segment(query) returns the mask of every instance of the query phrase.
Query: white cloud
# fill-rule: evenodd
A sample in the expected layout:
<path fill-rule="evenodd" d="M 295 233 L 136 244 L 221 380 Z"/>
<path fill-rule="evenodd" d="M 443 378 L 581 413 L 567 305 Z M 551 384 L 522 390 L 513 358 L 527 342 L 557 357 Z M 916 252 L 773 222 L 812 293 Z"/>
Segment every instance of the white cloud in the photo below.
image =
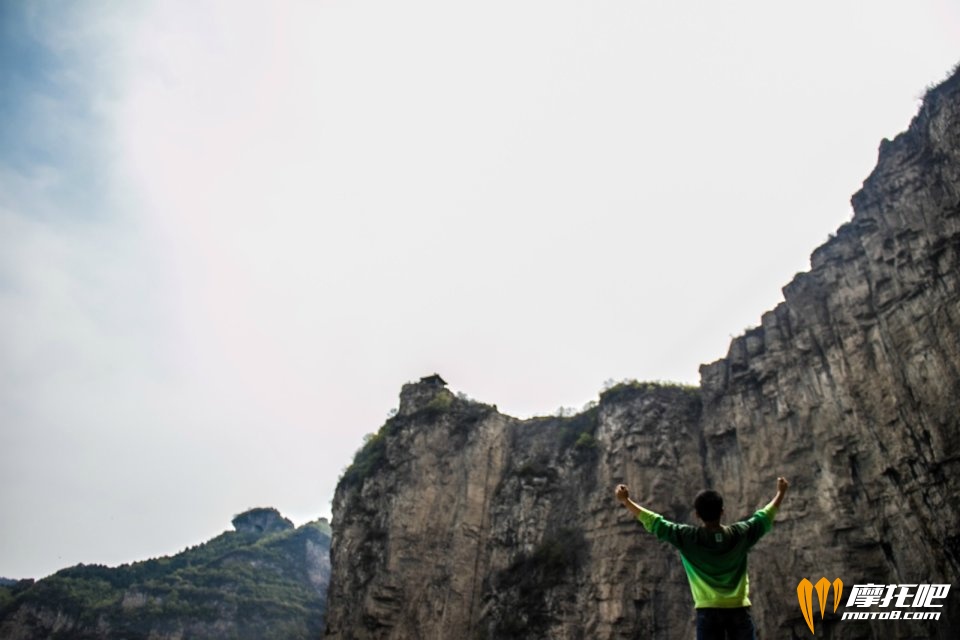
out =
<path fill-rule="evenodd" d="M 4 546 L 29 562 L 0 557 L 0 572 L 14 574 L 76 562 L 117 562 L 175 550 L 227 526 L 231 515 L 249 506 L 271 504 L 299 520 L 325 512 L 337 475 L 367 432 L 378 428 L 404 382 L 437 370 L 457 388 L 515 414 L 544 413 L 590 400 L 607 378 L 696 380 L 697 365 L 723 355 L 730 336 L 757 322 L 813 248 L 849 216 L 847 200 L 871 167 L 879 139 L 905 128 L 921 88 L 953 64 L 957 15 L 943 3 L 872 5 L 870 14 L 818 2 L 793 12 L 764 3 L 730 6 L 606 2 L 314 3 L 146 3 L 121 16 L 89 4 L 76 43 L 110 42 L 92 77 L 91 108 L 69 136 L 74 142 L 96 133 L 104 148 L 83 149 L 103 211 L 74 210 L 49 185 L 81 176 L 62 166 L 23 180 L 2 215 L 4 298 L 4 377 L 17 386 L 4 397 L 5 480 L 4 509 L 43 526 L 6 529 Z M 35 533 L 67 514 L 78 531 L 58 558 Z M 55 108 L 33 125 L 55 123 Z"/>

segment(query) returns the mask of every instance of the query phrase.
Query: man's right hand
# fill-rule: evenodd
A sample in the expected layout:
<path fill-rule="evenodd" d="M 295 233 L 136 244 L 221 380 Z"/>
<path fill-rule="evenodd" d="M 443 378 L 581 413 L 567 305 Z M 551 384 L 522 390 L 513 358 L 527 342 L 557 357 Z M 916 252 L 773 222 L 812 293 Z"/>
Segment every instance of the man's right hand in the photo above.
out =
<path fill-rule="evenodd" d="M 783 477 L 778 477 L 777 482 L 777 489 L 778 493 L 785 493 L 789 487 L 789 482 Z"/>
<path fill-rule="evenodd" d="M 779 508 L 781 504 L 786 492 L 789 487 L 789 482 L 783 477 L 778 477 L 777 482 L 777 493 L 771 504 L 775 507 Z"/>

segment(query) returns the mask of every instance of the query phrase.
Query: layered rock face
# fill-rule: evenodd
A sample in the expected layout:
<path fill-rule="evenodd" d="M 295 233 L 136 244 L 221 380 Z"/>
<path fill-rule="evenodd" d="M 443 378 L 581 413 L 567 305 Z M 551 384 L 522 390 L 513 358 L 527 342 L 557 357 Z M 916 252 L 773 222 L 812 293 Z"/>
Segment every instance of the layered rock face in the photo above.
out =
<path fill-rule="evenodd" d="M 761 325 L 733 341 L 726 358 L 702 367 L 700 388 L 633 383 L 606 390 L 597 406 L 579 415 L 520 421 L 451 393 L 435 377 L 403 388 L 400 410 L 362 450 L 336 490 L 327 637 L 410 639 L 546 638 L 559 640 L 693 637 L 694 618 L 688 585 L 676 552 L 646 533 L 612 497 L 616 483 L 630 484 L 636 500 L 676 521 L 695 523 L 691 498 L 706 485 L 725 495 L 727 521 L 749 514 L 773 498 L 777 474 L 793 482 L 774 529 L 751 554 L 751 597 L 760 638 L 954 638 L 960 630 L 960 340 L 960 74 L 928 94 L 909 131 L 881 145 L 878 166 L 853 199 L 854 217 L 812 255 L 811 269 L 784 287 L 785 302 L 763 316 Z M 840 620 L 852 585 L 951 583 L 939 621 Z M 814 595 L 815 637 L 801 614 L 796 591 L 800 579 L 841 578 L 846 588 L 836 614 L 830 601 L 823 621 Z"/>

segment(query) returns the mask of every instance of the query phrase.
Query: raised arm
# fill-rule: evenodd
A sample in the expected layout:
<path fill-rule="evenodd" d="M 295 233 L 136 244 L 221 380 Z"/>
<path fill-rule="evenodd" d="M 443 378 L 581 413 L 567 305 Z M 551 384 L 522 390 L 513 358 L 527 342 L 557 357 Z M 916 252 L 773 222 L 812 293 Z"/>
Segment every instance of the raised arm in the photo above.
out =
<path fill-rule="evenodd" d="M 623 484 L 619 484 L 616 488 L 616 497 L 623 505 L 626 508 L 635 516 L 639 516 L 642 510 L 640 506 L 630 499 L 629 494 L 629 490 L 627 486 Z"/>
<path fill-rule="evenodd" d="M 789 482 L 783 477 L 778 477 L 777 482 L 777 492 L 773 500 L 767 505 L 779 509 L 785 495 L 789 487 Z"/>
<path fill-rule="evenodd" d="M 621 503 L 643 526 L 646 531 L 652 533 L 659 539 L 678 546 L 683 533 L 694 528 L 687 525 L 679 525 L 665 519 L 660 515 L 641 506 L 630 499 L 629 490 L 626 485 L 622 484 L 616 486 L 615 495 Z"/>

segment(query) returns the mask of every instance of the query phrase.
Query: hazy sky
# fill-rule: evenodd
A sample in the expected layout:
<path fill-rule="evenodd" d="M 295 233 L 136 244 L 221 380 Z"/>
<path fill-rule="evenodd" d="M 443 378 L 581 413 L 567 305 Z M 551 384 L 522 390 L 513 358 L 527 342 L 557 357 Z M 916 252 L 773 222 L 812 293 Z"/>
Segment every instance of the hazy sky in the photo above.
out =
<path fill-rule="evenodd" d="M 849 199 L 872 168 L 879 142 L 905 129 L 926 86 L 942 79 L 960 58 L 960 11 L 954 2 L 716 2 L 590 1 L 40 2 L 0 0 L 0 540 L 0 577 L 40 577 L 77 562 L 115 564 L 179 551 L 227 529 L 232 516 L 252 506 L 274 506 L 298 523 L 329 513 L 334 484 L 367 433 L 380 428 L 404 383 L 438 371 L 454 389 L 523 417 L 593 400 L 607 379 L 698 381 L 698 365 L 724 356 L 729 342 L 780 300 L 780 288 L 808 265 L 809 253 L 850 216 Z"/>

